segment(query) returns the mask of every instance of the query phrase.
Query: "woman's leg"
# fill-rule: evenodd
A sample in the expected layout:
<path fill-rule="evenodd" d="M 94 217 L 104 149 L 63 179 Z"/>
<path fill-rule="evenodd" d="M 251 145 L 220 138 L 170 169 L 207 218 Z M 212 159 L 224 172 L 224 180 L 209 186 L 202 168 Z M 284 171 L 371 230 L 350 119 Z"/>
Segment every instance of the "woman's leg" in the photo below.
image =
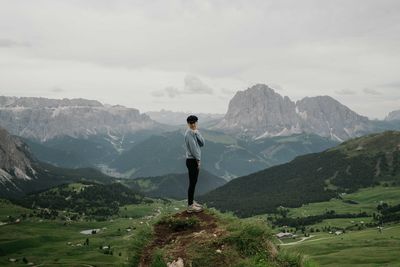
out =
<path fill-rule="evenodd" d="M 198 178 L 199 170 L 197 167 L 197 163 L 195 159 L 187 159 L 186 161 L 186 165 L 188 169 L 189 177 L 188 197 L 188 205 L 194 204 L 193 203 L 195 188 Z"/>

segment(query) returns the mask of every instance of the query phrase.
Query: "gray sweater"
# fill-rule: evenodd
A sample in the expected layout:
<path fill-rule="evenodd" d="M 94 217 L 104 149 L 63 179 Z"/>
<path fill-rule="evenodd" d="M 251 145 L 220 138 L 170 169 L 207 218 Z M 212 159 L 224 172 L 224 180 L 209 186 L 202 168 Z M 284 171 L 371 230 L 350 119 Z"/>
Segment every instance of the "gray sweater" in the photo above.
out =
<path fill-rule="evenodd" d="M 205 142 L 204 139 L 198 130 L 194 131 L 192 129 L 188 128 L 185 133 L 184 138 L 186 150 L 186 158 L 194 158 L 200 161 L 201 157 L 201 151 L 200 147 L 203 147 Z"/>

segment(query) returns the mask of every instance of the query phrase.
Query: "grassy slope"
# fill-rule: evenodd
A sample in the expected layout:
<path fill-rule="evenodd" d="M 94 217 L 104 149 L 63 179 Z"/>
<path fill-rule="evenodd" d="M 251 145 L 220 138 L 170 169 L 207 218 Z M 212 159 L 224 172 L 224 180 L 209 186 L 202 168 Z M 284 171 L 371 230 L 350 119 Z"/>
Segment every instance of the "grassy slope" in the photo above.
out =
<path fill-rule="evenodd" d="M 392 267 L 400 265 L 399 253 L 400 249 L 400 224 L 385 227 L 381 234 L 375 229 L 369 229 L 361 231 L 350 232 L 343 235 L 336 236 L 325 234 L 320 234 L 304 242 L 289 246 L 285 246 L 285 249 L 292 252 L 299 252 L 309 255 L 323 266 L 328 266 L 332 267 L 337 266 L 345 267 L 384 266 Z"/>
<path fill-rule="evenodd" d="M 9 224 L 0 226 L 0 266 L 27 266 L 21 261 L 24 256 L 28 261 L 43 266 L 57 265 L 82 266 L 89 264 L 99 266 L 138 266 L 144 247 L 154 238 L 153 227 L 160 219 L 173 214 L 177 214 L 187 206 L 183 201 L 174 201 L 167 203 L 160 201 L 149 204 L 129 205 L 122 208 L 119 215 L 110 220 L 101 222 L 91 221 L 83 221 L 71 222 L 66 225 L 60 219 L 51 221 L 33 217 L 29 217 L 16 224 Z M 268 266 L 266 258 L 261 255 L 253 254 L 262 240 L 268 241 L 267 245 L 270 245 L 270 229 L 264 224 L 255 220 L 246 224 L 231 214 L 223 214 L 215 210 L 209 209 L 207 213 L 216 218 L 218 227 L 225 227 L 232 235 L 227 243 L 221 255 L 228 261 L 243 264 L 235 266 Z M 214 241 L 206 239 L 203 244 L 193 242 L 186 247 L 191 250 L 191 255 L 201 261 L 213 259 L 216 255 L 205 243 Z M 283 266 L 283 262 L 293 262 L 294 266 L 299 266 L 302 257 L 294 253 L 289 254 L 283 251 L 278 253 L 276 260 L 279 264 L 274 266 Z M 20 208 L 3 201 L 0 209 L 2 215 L 11 214 L 15 216 L 21 213 L 27 213 L 32 211 Z M 94 235 L 83 235 L 80 231 L 99 227 L 100 232 Z M 114 255 L 106 254 L 98 247 L 110 244 Z M 157 257 L 163 250 L 155 250 L 153 256 Z M 20 260 L 16 263 L 10 262 L 8 258 L 14 258 Z M 240 262 L 236 256 L 240 255 L 247 255 Z M 89 240 L 89 246 L 83 246 L 87 236 Z M 129 232 L 125 229 L 129 227 L 135 228 Z M 82 246 L 75 246 L 80 243 Z M 73 190 L 78 189 L 73 186 Z"/>
<path fill-rule="evenodd" d="M 343 200 L 337 199 L 332 199 L 329 201 L 306 204 L 298 208 L 291 208 L 288 217 L 300 217 L 321 214 L 328 210 L 334 210 L 338 213 L 357 213 L 361 211 L 365 211 L 370 214 L 376 211 L 376 206 L 382 201 L 392 205 L 400 203 L 400 187 L 389 187 L 378 186 L 374 187 L 360 189 L 356 192 L 351 194 L 342 195 Z M 350 204 L 343 201 L 344 200 L 352 200 L 357 202 L 360 204 Z"/>
<path fill-rule="evenodd" d="M 283 243 L 292 243 L 289 245 L 280 246 L 290 252 L 298 252 L 309 256 L 323 266 L 400 266 L 400 260 L 398 257 L 398 251 L 400 251 L 400 224 L 390 224 L 384 227 L 381 235 L 376 228 L 369 228 L 359 231 L 348 231 L 343 235 L 337 236 L 322 232 L 318 232 L 310 233 L 313 237 L 301 242 L 297 242 L 304 236 L 298 232 L 299 238 L 283 240 Z M 288 217 L 301 217 L 322 214 L 328 210 L 334 210 L 338 213 L 355 213 L 365 211 L 370 215 L 376 211 L 376 207 L 381 201 L 393 205 L 400 203 L 400 187 L 390 187 L 378 186 L 374 187 L 361 189 L 354 193 L 341 196 L 344 200 L 333 199 L 329 201 L 308 204 L 298 208 L 289 208 Z M 372 217 L 364 217 L 360 218 L 350 218 L 328 219 L 313 225 L 307 226 L 307 228 L 321 228 L 325 226 L 338 227 L 344 227 L 372 221 Z M 247 219 L 251 220 L 263 217 L 265 215 L 258 215 Z M 358 204 L 350 204 L 343 201 L 350 200 L 360 203 Z M 277 228 L 274 232 L 278 232 L 282 229 Z"/>
<path fill-rule="evenodd" d="M 383 181 L 388 181 L 400 183 L 400 131 L 388 131 L 383 133 L 373 134 L 349 140 L 334 148 L 328 149 L 320 153 L 313 153 L 296 157 L 293 161 L 237 178 L 218 188 L 200 196 L 199 200 L 224 211 L 229 210 L 242 217 L 246 217 L 267 212 L 273 212 L 278 206 L 293 207 L 298 207 L 305 203 L 326 201 L 342 192 L 352 192 L 360 188 L 367 187 Z"/>
<path fill-rule="evenodd" d="M 146 244 L 149 244 L 154 237 L 152 233 L 153 225 L 163 217 L 178 213 L 186 207 L 184 201 L 173 201 L 169 204 L 159 201 L 151 204 L 129 205 L 121 208 L 120 214 L 111 221 L 97 222 L 73 222 L 64 227 L 62 221 L 50 221 L 37 218 L 29 218 L 18 224 L 0 226 L 0 266 L 25 266 L 21 261 L 24 256 L 30 261 L 47 265 L 53 264 L 76 265 L 87 263 L 94 264 L 98 266 L 136 266 L 140 259 L 140 254 Z M 386 225 L 381 235 L 375 228 L 359 231 L 349 232 L 341 236 L 336 236 L 325 233 L 312 233 L 314 237 L 296 244 L 281 246 L 280 252 L 282 260 L 298 261 L 296 253 L 308 255 L 323 266 L 378 266 L 400 266 L 400 262 L 397 255 L 400 248 L 400 225 Z M 210 207 L 207 212 L 217 218 L 217 227 L 223 229 L 228 229 L 233 235 L 231 246 L 225 245 L 223 256 L 229 259 L 235 258 L 239 266 L 272 266 L 262 261 L 262 256 L 251 255 L 238 261 L 237 257 L 241 250 L 239 244 L 245 244 L 244 248 L 250 247 L 248 241 L 257 241 L 261 233 L 267 237 L 271 232 L 265 223 L 258 224 L 263 221 L 260 215 L 240 220 L 231 213 L 222 213 Z M 381 200 L 395 204 L 400 202 L 400 188 L 377 187 L 369 189 L 364 189 L 352 194 L 348 194 L 345 198 L 357 201 L 365 208 L 372 208 Z M 215 248 L 199 243 L 194 242 L 187 246 L 193 258 L 208 260 L 215 260 L 216 252 L 208 248 Z M 30 211 L 11 204 L 7 202 L 1 202 L 0 207 L 1 221 L 5 220 L 7 215 L 16 215 Z M 89 236 L 90 243 L 88 247 L 74 247 L 67 244 L 69 241 L 73 244 L 84 243 L 87 236 L 79 233 L 82 230 L 107 227 L 101 233 Z M 165 261 L 160 261 L 175 247 L 170 245 L 157 250 L 153 254 L 157 266 L 165 266 Z M 320 226 L 328 224 L 342 226 L 349 223 L 349 219 L 333 219 L 324 221 Z M 98 246 L 110 244 L 114 251 L 114 255 L 105 255 Z M 291 209 L 290 214 L 295 215 L 309 213 L 309 207 L 305 206 L 297 209 Z M 311 204 L 321 205 L 320 210 L 333 209 L 330 202 Z M 20 260 L 19 264 L 9 262 L 7 258 L 16 258 Z M 344 211 L 350 209 L 346 205 L 335 203 L 336 208 L 342 206 Z M 125 231 L 128 226 L 137 228 L 129 232 Z M 367 220 L 364 218 L 357 218 L 353 221 Z M 311 262 L 304 266 L 313 266 Z M 285 251 L 292 253 L 286 256 Z M 252 229 L 247 232 L 243 229 Z M 253 226 L 246 228 L 245 225 Z M 287 240 L 291 242 L 297 240 Z"/>
<path fill-rule="evenodd" d="M 7 216 L 11 216 L 15 217 L 21 214 L 21 213 L 25 213 L 29 211 L 31 211 L 30 210 L 20 206 L 12 204 L 10 201 L 4 199 L 0 199 L 0 221 L 5 221 L 7 218 Z"/>
<path fill-rule="evenodd" d="M 52 221 L 48 220 L 42 220 L 35 217 L 24 220 L 18 224 L 11 224 L 0 226 L 0 266 L 18 266 L 20 265 L 9 262 L 7 258 L 14 258 L 19 259 L 21 266 L 26 266 L 20 262 L 23 256 L 37 264 L 44 264 L 44 266 L 56 263 L 66 266 L 67 265 L 91 264 L 99 266 L 130 266 L 135 256 L 141 248 L 141 244 L 144 243 L 150 234 L 152 221 L 154 217 L 146 219 L 144 216 L 149 216 L 157 214 L 157 208 L 160 207 L 161 214 L 173 212 L 176 210 L 170 205 L 165 205 L 159 202 L 149 204 L 129 205 L 122 208 L 120 216 L 116 217 L 112 220 L 102 222 L 86 221 L 71 222 L 66 226 L 63 225 L 63 221 L 59 220 Z M 18 212 L 14 211 L 15 206 L 3 204 L 0 209 L 2 215 L 13 211 L 15 216 Z M 79 231 L 96 228 L 103 229 L 98 234 L 92 235 L 84 235 Z M 98 247 L 104 245 L 110 245 L 114 251 L 113 255 L 104 254 Z M 73 246 L 66 244 L 70 242 L 75 245 L 84 243 L 87 237 L 89 237 L 89 246 Z M 125 230 L 129 226 L 137 228 L 129 232 Z M 26 209 L 21 210 L 23 213 Z"/>

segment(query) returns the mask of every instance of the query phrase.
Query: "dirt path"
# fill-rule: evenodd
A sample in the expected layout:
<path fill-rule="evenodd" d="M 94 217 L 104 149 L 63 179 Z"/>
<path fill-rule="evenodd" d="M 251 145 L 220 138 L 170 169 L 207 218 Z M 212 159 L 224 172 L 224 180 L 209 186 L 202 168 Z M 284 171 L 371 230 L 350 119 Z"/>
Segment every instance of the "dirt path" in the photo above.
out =
<path fill-rule="evenodd" d="M 303 237 L 301 240 L 293 242 L 287 243 L 282 243 L 278 245 L 282 246 L 295 245 L 307 240 L 308 239 L 312 237 L 314 237 L 314 235 L 312 235 L 308 237 Z M 338 236 L 331 236 L 329 237 L 323 237 L 310 240 L 309 239 L 306 243 L 328 239 L 331 239 L 336 237 Z M 367 230 L 363 230 L 363 233 L 368 232 L 376 232 L 379 230 L 373 229 L 369 229 Z M 383 228 L 382 231 L 390 230 L 388 229 L 390 229 L 398 227 L 396 226 L 391 226 L 393 227 Z M 351 233 L 355 233 L 357 232 L 353 232 Z"/>
<path fill-rule="evenodd" d="M 294 245 L 302 242 L 315 236 L 313 235 L 311 235 L 307 237 L 303 237 L 299 240 L 294 242 L 287 243 L 283 243 L 282 240 L 280 246 L 283 246 Z"/>
<path fill-rule="evenodd" d="M 173 244 L 167 253 L 176 259 L 181 256 L 185 263 L 186 255 L 186 249 L 188 244 L 195 241 L 200 241 L 201 239 L 208 240 L 211 238 L 222 235 L 224 230 L 218 228 L 215 217 L 209 214 L 204 211 L 196 213 L 187 213 L 186 210 L 171 216 L 175 218 L 184 219 L 191 217 L 195 217 L 199 220 L 200 224 L 188 229 L 176 231 L 170 228 L 165 224 L 158 224 L 154 225 L 154 237 L 152 241 L 145 249 L 140 262 L 139 267 L 146 267 L 150 266 L 153 252 L 157 248 L 161 248 L 169 244 Z"/>

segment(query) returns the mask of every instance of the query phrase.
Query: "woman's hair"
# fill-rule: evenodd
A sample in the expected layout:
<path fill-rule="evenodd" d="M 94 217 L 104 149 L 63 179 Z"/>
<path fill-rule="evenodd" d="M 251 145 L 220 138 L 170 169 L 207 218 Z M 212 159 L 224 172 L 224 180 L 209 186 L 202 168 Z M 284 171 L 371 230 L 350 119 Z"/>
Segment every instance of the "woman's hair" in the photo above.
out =
<path fill-rule="evenodd" d="M 198 121 L 198 117 L 194 115 L 191 115 L 187 117 L 187 123 L 192 123 L 190 124 L 197 122 Z"/>

